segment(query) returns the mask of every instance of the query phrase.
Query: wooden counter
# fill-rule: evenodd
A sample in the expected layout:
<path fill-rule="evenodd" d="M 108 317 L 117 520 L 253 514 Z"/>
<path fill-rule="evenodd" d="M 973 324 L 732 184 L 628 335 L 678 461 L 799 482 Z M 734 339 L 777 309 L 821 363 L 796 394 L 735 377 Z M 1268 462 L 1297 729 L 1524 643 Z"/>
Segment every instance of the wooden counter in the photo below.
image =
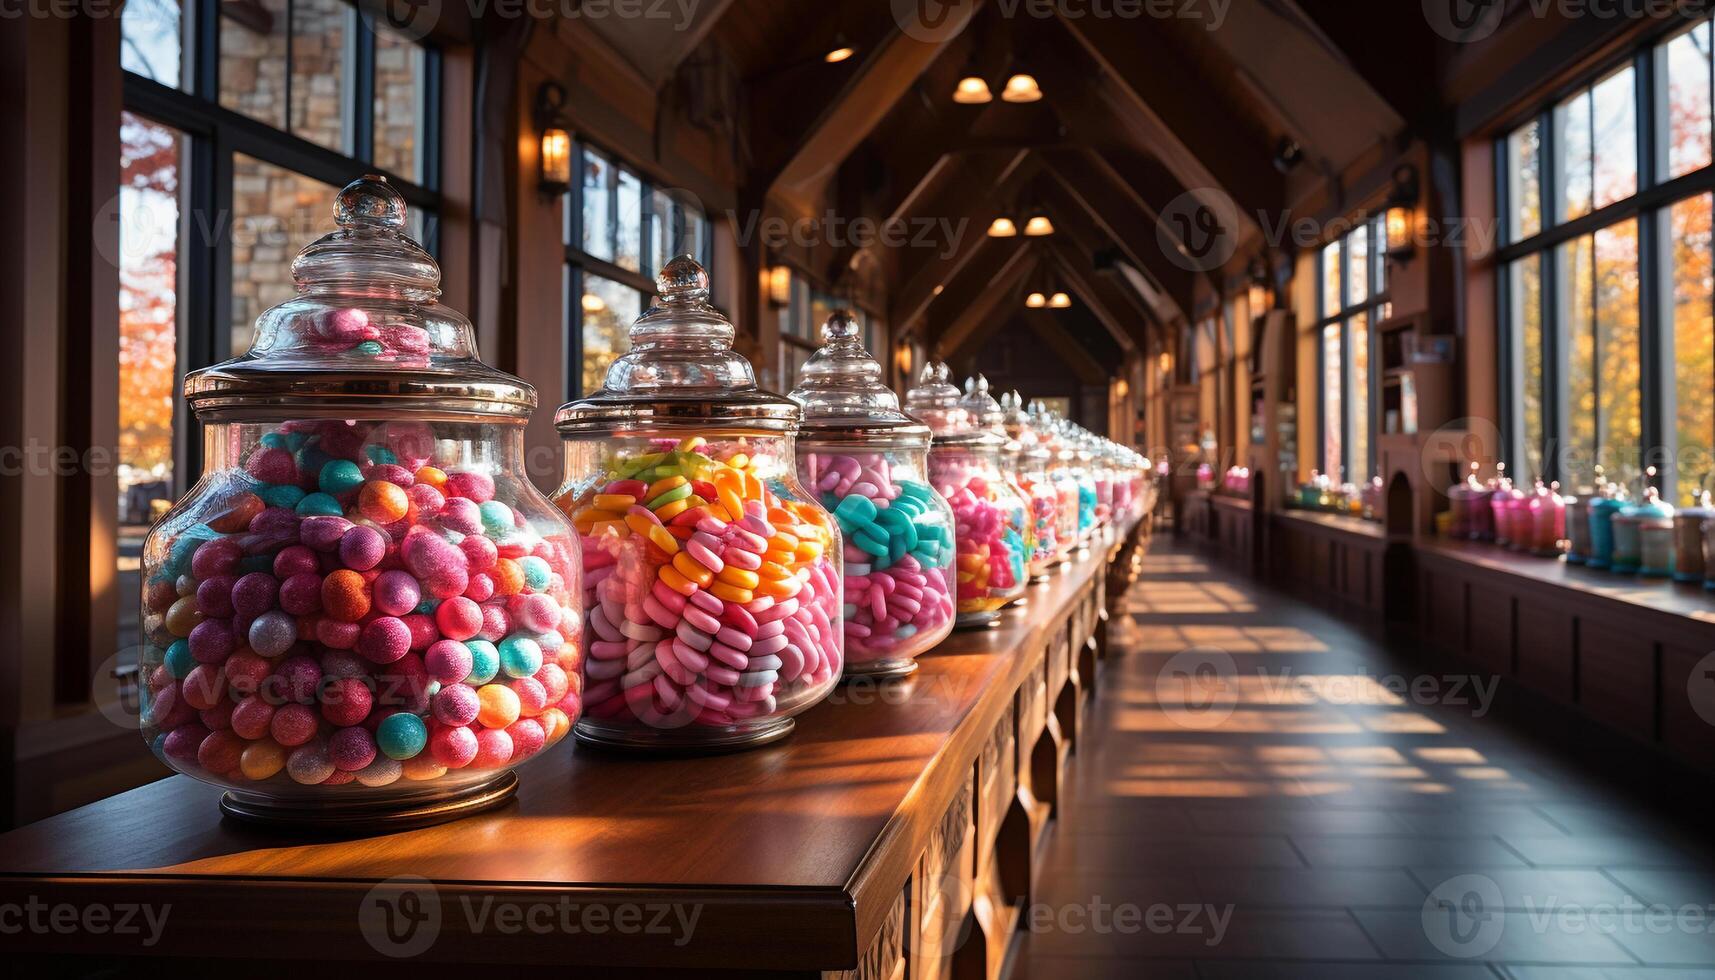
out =
<path fill-rule="evenodd" d="M 730 756 L 641 760 L 565 745 L 521 768 L 518 798 L 498 811 L 444 825 L 376 837 L 321 840 L 272 834 L 222 820 L 216 806 L 220 790 L 179 775 L 0 836 L 0 909 L 10 904 L 171 903 L 171 912 L 156 944 L 93 929 L 7 935 L 6 946 L 17 954 L 177 957 L 195 973 L 202 959 L 379 960 L 413 951 L 412 963 L 465 961 L 737 972 L 745 976 L 996 977 L 1037 868 L 1037 859 L 1100 655 L 1108 564 L 1123 542 L 1114 538 L 1062 569 L 988 631 L 954 633 L 910 679 L 887 686 L 846 687 L 799 718 L 796 733 L 778 745 Z M 408 948 L 426 928 L 433 939 L 420 953 Z"/>

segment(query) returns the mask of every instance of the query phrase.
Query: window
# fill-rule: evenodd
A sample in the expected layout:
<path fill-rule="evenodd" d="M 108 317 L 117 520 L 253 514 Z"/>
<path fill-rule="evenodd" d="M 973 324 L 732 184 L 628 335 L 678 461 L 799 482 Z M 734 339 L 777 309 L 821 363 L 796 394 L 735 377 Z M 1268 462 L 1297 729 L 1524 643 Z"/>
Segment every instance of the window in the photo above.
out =
<path fill-rule="evenodd" d="M 141 543 L 148 526 L 188 487 L 200 465 L 200 441 L 188 437 L 189 416 L 175 396 L 185 373 L 247 350 L 256 315 L 294 293 L 289 264 L 300 247 L 332 228 L 331 207 L 337 188 L 368 170 L 384 171 L 413 207 L 413 234 L 433 250 L 437 149 L 431 122 L 437 98 L 435 50 L 382 27 L 375 32 L 346 0 L 130 0 L 120 15 L 124 105 L 119 124 L 119 373 L 117 501 L 120 649 L 139 643 L 134 603 Z M 216 25 L 209 43 L 191 43 L 205 21 Z"/>
<path fill-rule="evenodd" d="M 789 303 L 778 311 L 780 344 L 779 357 L 779 377 L 771 380 L 778 391 L 788 391 L 795 386 L 803 366 L 822 342 L 821 326 L 837 311 L 843 309 L 851 313 L 860 325 L 859 338 L 868 352 L 885 366 L 887 337 L 884 322 L 847 300 L 817 290 L 801 277 L 793 275 Z M 910 376 L 907 385 L 915 384 L 915 376 Z"/>
<path fill-rule="evenodd" d="M 1377 382 L 1370 367 L 1373 327 L 1391 317 L 1384 249 L 1385 235 L 1382 218 L 1368 218 L 1344 236 L 1325 245 L 1320 256 L 1319 337 L 1322 471 L 1341 482 L 1363 483 L 1375 474 L 1374 422 L 1371 411 Z"/>
<path fill-rule="evenodd" d="M 1506 339 L 1501 389 L 1508 460 L 1527 477 L 1539 474 L 1581 492 L 1592 488 L 1599 465 L 1607 479 L 1636 480 L 1647 465 L 1657 465 L 1662 491 L 1671 498 L 1692 489 L 1712 467 L 1715 427 L 1715 283 L 1711 268 L 1712 117 L 1711 23 L 1703 19 L 1632 53 L 1629 59 L 1516 127 L 1498 142 L 1505 239 L 1500 252 L 1500 309 Z"/>
<path fill-rule="evenodd" d="M 675 255 L 688 253 L 708 267 L 710 235 L 706 215 L 690 195 L 654 185 L 608 154 L 588 144 L 580 146 L 576 155 L 578 173 L 566 195 L 564 236 L 567 258 L 565 285 L 566 323 L 570 335 L 569 398 L 580 398 L 601 388 L 610 364 L 629 349 L 629 327 L 648 306 L 656 274 Z"/>

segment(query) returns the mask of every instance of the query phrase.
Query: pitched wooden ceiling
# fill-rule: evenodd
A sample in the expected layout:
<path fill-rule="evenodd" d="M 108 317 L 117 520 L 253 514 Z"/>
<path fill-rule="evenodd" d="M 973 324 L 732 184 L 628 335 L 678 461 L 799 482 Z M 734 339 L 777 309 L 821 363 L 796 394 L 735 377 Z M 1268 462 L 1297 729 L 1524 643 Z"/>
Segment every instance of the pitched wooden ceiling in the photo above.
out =
<path fill-rule="evenodd" d="M 671 84 L 678 66 L 700 49 L 717 49 L 742 83 L 741 204 L 788 216 L 840 215 L 958 227 L 928 248 L 833 245 L 802 257 L 814 275 L 833 287 L 859 266 L 880 268 L 893 327 L 909 331 L 944 355 L 980 342 L 998 319 L 1026 313 L 1014 299 L 1031 283 L 1050 280 L 1076 297 L 1079 313 L 1061 317 L 1060 339 L 1077 341 L 1079 366 L 1147 348 L 1151 331 L 1171 331 L 1194 314 L 1199 296 L 1218 294 L 1268 248 L 1262 224 L 1376 147 L 1441 111 L 1428 80 L 1442 55 L 1416 3 L 1354 3 L 1350 0 L 1193 0 L 1173 6 L 1191 17 L 1034 16 L 1016 0 L 943 0 L 950 19 L 933 37 L 902 30 L 893 12 L 910 4 L 872 0 L 704 0 L 689 27 L 664 38 L 659 23 L 610 19 L 589 22 L 610 46 L 660 88 Z M 975 69 L 996 89 L 1012 69 L 1034 73 L 1046 96 L 1036 104 L 957 105 L 950 98 L 957 80 Z M 1192 199 L 1212 206 L 1233 248 L 1220 264 L 1188 262 L 1187 228 L 1175 218 Z M 983 230 L 1000 213 L 1020 221 L 1032 209 L 1048 215 L 1058 233 L 1043 239 L 988 239 Z M 1302 148 L 1302 163 L 1282 170 L 1275 157 L 1285 143 Z M 822 61 L 837 39 L 857 52 L 837 65 Z M 1042 336 L 1054 317 L 1032 315 L 1030 327 Z M 1067 12 L 1096 9 L 1081 2 L 1062 5 Z"/>

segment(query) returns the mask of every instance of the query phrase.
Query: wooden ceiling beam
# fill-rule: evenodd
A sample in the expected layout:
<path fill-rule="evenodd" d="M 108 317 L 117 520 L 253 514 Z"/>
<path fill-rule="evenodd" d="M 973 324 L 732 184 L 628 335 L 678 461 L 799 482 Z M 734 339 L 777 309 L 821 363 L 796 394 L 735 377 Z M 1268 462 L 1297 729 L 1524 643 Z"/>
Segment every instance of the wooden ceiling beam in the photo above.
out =
<path fill-rule="evenodd" d="M 957 283 L 950 286 L 940 307 L 949 313 L 944 317 L 931 317 L 925 344 L 934 360 L 945 360 L 950 353 L 960 349 L 970 334 L 1008 304 L 1022 305 L 1021 289 L 1028 276 L 1035 271 L 1040 258 L 1017 239 L 1005 239 L 987 252 L 999 263 L 991 272 L 968 267 Z"/>
<path fill-rule="evenodd" d="M 1103 385 L 1111 382 L 1113 375 L 1063 324 L 1057 311 L 1024 309 L 1017 313 L 1033 333 L 1068 364 L 1082 385 L 1092 387 Z"/>
<path fill-rule="evenodd" d="M 1044 247 L 1076 295 L 1108 330 L 1124 352 L 1133 352 L 1146 348 L 1150 320 L 1122 298 L 1115 284 L 1096 275 L 1093 271 L 1091 256 L 1079 250 L 1066 236 L 1056 235 L 1044 240 Z"/>
<path fill-rule="evenodd" d="M 1160 288 L 1170 308 L 1158 313 L 1167 322 L 1184 316 L 1192 309 L 1195 292 L 1195 274 L 1171 261 L 1163 249 L 1156 232 L 1157 220 L 1127 194 L 1111 185 L 1112 177 L 1096 172 L 1083 182 L 1070 179 L 1055 166 L 1049 165 L 1045 172 L 1052 177 L 1044 197 L 1058 213 L 1064 213 L 1075 230 L 1082 223 L 1082 238 L 1092 250 L 1106 243 L 1116 246 L 1134 266 L 1148 274 Z M 1099 238 L 1102 244 L 1088 244 Z"/>
<path fill-rule="evenodd" d="M 1040 159 L 1028 151 L 1018 151 L 999 159 L 1000 167 L 989 180 L 961 179 L 948 188 L 946 194 L 925 202 L 915 214 L 970 219 L 961 235 L 916 267 L 915 272 L 892 292 L 889 322 L 896 333 L 908 330 L 924 315 L 935 298 L 935 286 L 947 286 L 988 242 L 986 214 L 990 214 L 998 201 L 1007 200 L 1040 171 Z"/>

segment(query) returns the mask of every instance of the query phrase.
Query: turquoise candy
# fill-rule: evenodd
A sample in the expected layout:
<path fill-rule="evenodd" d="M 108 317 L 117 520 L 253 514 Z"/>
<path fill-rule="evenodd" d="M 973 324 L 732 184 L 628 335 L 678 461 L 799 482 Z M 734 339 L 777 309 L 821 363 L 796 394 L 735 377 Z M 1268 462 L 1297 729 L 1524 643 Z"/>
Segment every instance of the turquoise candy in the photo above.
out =
<path fill-rule="evenodd" d="M 876 518 L 877 508 L 873 502 L 860 494 L 852 494 L 841 500 L 836 510 L 836 515 L 856 526 L 867 525 Z"/>
<path fill-rule="evenodd" d="M 307 445 L 312 437 L 308 432 L 292 432 L 285 435 L 286 444 L 286 448 L 295 453 L 300 449 Z"/>
<path fill-rule="evenodd" d="M 358 344 L 355 349 L 359 353 L 368 356 L 378 356 L 384 352 L 385 348 L 379 341 L 371 340 L 367 340 Z"/>
<path fill-rule="evenodd" d="M 306 496 L 306 492 L 297 486 L 288 484 L 263 485 L 256 492 L 266 505 L 273 507 L 295 508 L 300 501 Z"/>
<path fill-rule="evenodd" d="M 399 761 L 410 759 L 421 753 L 426 744 L 428 736 L 427 727 L 421 718 L 408 712 L 400 711 L 385 717 L 375 731 L 375 741 L 380 751 L 390 758 Z"/>
<path fill-rule="evenodd" d="M 333 461 L 333 457 L 323 451 L 313 442 L 307 442 L 294 452 L 294 462 L 300 474 L 319 474 L 326 465 Z"/>
<path fill-rule="evenodd" d="M 855 547 L 879 558 L 888 556 L 889 550 L 888 535 L 874 525 L 864 525 L 852 533 L 850 541 Z"/>
<path fill-rule="evenodd" d="M 262 435 L 259 441 L 262 446 L 268 448 L 272 448 L 289 449 L 286 435 L 276 432 L 270 432 Z"/>
<path fill-rule="evenodd" d="M 380 445 L 370 445 L 365 448 L 365 454 L 372 463 L 394 465 L 398 464 L 398 457 L 391 449 Z"/>
<path fill-rule="evenodd" d="M 301 516 L 340 516 L 343 512 L 343 508 L 335 497 L 325 492 L 316 492 L 305 495 L 297 504 L 294 509 Z"/>
<path fill-rule="evenodd" d="M 436 611 L 440 603 L 440 600 L 430 597 L 424 597 L 414 609 L 416 614 L 431 615 Z"/>
<path fill-rule="evenodd" d="M 531 592 L 542 592 L 546 590 L 550 582 L 552 571 L 546 560 L 534 555 L 530 555 L 517 560 L 524 574 L 526 586 Z"/>
<path fill-rule="evenodd" d="M 472 657 L 472 668 L 464 683 L 474 686 L 479 686 L 493 679 L 500 669 L 500 656 L 497 648 L 492 642 L 474 638 L 465 642 Z"/>
<path fill-rule="evenodd" d="M 497 648 L 501 670 L 511 678 L 520 678 L 532 676 L 541 669 L 543 658 L 542 648 L 537 641 L 527 635 L 513 634 L 501 640 Z"/>
<path fill-rule="evenodd" d="M 186 529 L 173 543 L 169 550 L 168 557 L 160 573 L 169 579 L 176 579 L 188 573 L 193 553 L 203 542 L 223 536 L 203 523 L 197 523 Z"/>
<path fill-rule="evenodd" d="M 336 496 L 355 489 L 365 481 L 359 465 L 351 460 L 336 459 L 325 463 L 319 471 L 318 482 L 319 488 L 325 493 Z"/>
<path fill-rule="evenodd" d="M 197 664 L 191 654 L 188 640 L 181 638 L 173 642 L 165 652 L 164 662 L 171 674 L 176 678 L 183 679 Z"/>
<path fill-rule="evenodd" d="M 480 518 L 488 535 L 494 537 L 515 529 L 512 510 L 505 504 L 496 500 L 490 500 L 479 505 Z"/>

